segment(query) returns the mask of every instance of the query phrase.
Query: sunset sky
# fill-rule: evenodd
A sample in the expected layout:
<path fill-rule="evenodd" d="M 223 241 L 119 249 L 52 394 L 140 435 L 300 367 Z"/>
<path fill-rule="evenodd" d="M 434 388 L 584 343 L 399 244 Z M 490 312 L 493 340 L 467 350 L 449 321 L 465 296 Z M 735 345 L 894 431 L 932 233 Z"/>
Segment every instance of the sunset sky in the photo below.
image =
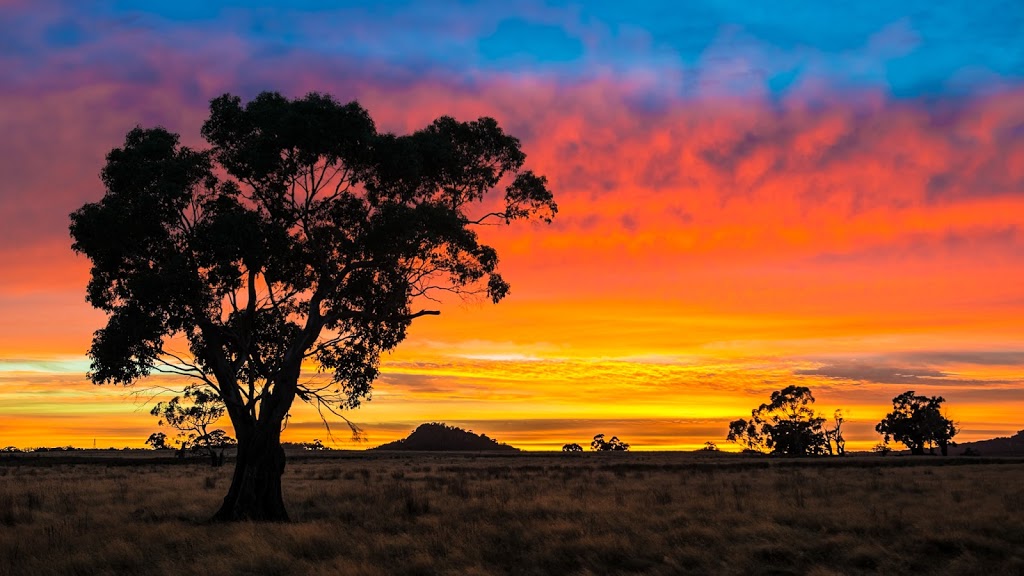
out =
<path fill-rule="evenodd" d="M 372 401 L 347 416 L 365 429 L 368 443 L 352 443 L 343 425 L 335 429 L 336 448 L 362 448 L 402 437 L 422 421 L 445 421 L 527 449 L 556 449 L 568 441 L 586 444 L 595 433 L 615 434 L 639 449 L 694 449 L 711 439 L 724 448 L 727 426 L 788 384 L 809 385 L 824 416 L 845 409 L 849 449 L 868 449 L 880 440 L 873 427 L 904 390 L 943 397 L 964 441 L 1011 434 L 1024 427 L 1024 8 L 1021 2 L 856 2 L 713 2 L 177 2 L 97 1 L 0 0 L 0 446 L 140 446 L 156 426 L 145 381 L 134 390 L 88 384 L 85 351 L 104 318 L 84 301 L 89 262 L 69 249 L 68 213 L 104 194 L 98 174 L 106 155 L 132 127 L 162 125 L 197 147 L 210 99 L 229 91 L 248 99 L 268 89 L 294 98 L 314 90 L 361 102 L 383 131 L 409 132 L 444 114 L 465 120 L 491 115 L 522 141 L 529 168 L 548 176 L 560 209 L 553 225 L 527 224 L 485 231 L 513 291 L 503 303 L 448 302 L 439 317 L 419 318 L 398 350 L 386 358 Z M 328 437 L 314 411 L 297 408 L 284 436 L 295 442 Z"/>

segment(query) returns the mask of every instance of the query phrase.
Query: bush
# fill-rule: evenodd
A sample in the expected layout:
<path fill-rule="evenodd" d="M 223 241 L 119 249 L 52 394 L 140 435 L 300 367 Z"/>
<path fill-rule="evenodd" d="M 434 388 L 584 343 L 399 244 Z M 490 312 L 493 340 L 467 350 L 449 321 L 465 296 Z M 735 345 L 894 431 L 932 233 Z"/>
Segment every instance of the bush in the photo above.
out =
<path fill-rule="evenodd" d="M 594 451 L 627 451 L 630 449 L 630 445 L 622 441 L 615 436 L 606 441 L 604 434 L 596 434 L 591 444 L 591 446 Z"/>

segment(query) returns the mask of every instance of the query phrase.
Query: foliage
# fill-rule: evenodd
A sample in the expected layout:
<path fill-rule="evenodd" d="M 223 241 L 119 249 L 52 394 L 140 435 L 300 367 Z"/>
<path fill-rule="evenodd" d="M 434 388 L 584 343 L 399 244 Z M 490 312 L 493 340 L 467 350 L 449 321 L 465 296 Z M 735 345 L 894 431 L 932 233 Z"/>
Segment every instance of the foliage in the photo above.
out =
<path fill-rule="evenodd" d="M 615 436 L 606 441 L 604 434 L 596 434 L 591 443 L 592 450 L 600 452 L 607 451 L 627 451 L 630 449 L 630 445 L 620 440 Z"/>
<path fill-rule="evenodd" d="M 824 419 L 817 415 L 812 408 L 814 398 L 809 388 L 791 385 L 781 390 L 771 393 L 770 401 L 751 411 L 751 420 L 739 419 L 730 423 L 726 440 L 739 443 L 746 450 L 763 452 L 767 450 L 776 455 L 793 456 L 820 455 L 828 451 L 828 443 L 823 427 Z"/>
<path fill-rule="evenodd" d="M 699 450 L 709 452 L 716 452 L 720 451 L 716 444 L 711 441 L 706 441 L 704 446 Z"/>
<path fill-rule="evenodd" d="M 214 391 L 197 385 L 186 387 L 184 394 L 185 403 L 181 397 L 177 396 L 168 401 L 156 404 L 151 411 L 152 415 L 159 417 L 158 425 L 166 425 L 178 430 L 176 442 L 179 446 L 179 455 L 188 452 L 209 456 L 214 467 L 223 463 L 223 454 L 226 447 L 236 443 L 223 429 L 211 429 L 212 425 L 224 415 L 225 409 Z M 151 441 L 158 434 L 164 433 L 157 433 L 150 436 Z M 166 435 L 159 441 L 166 442 Z"/>
<path fill-rule="evenodd" d="M 947 455 L 953 438 L 959 431 L 953 421 L 942 415 L 941 406 L 945 399 L 940 396 L 929 397 L 921 395 L 915 395 L 915 391 L 908 391 L 893 398 L 893 411 L 887 414 L 883 420 L 876 425 L 875 430 L 883 436 L 883 441 L 887 444 L 892 440 L 902 443 L 915 455 L 923 455 L 927 447 L 933 454 L 936 446 L 940 447 L 942 455 Z"/>
<path fill-rule="evenodd" d="M 279 483 L 285 464 L 279 433 L 295 399 L 313 404 L 324 420 L 369 399 L 382 354 L 398 346 L 414 319 L 440 312 L 420 306 L 445 295 L 485 297 L 497 303 L 509 293 L 509 285 L 497 271 L 498 252 L 478 240 L 477 227 L 530 219 L 550 222 L 557 209 L 544 177 L 523 169 L 525 158 L 518 139 L 506 134 L 491 117 L 463 123 L 446 116 L 407 136 L 380 133 L 359 103 L 340 104 L 328 95 L 313 93 L 292 101 L 276 93 L 262 93 L 246 104 L 231 94 L 214 99 L 201 133 L 212 147 L 202 151 L 179 145 L 179 136 L 161 128 L 130 130 L 122 147 L 112 150 L 100 175 L 107 190 L 101 201 L 87 204 L 71 215 L 72 248 L 93 262 L 86 300 L 109 315 L 106 326 L 95 333 L 90 350 L 92 382 L 130 384 L 155 372 L 193 378 L 222 401 L 239 441 L 239 469 L 218 518 L 285 519 Z M 299 379 L 305 364 L 328 376 Z M 187 352 L 173 349 L 170 342 L 187 342 Z M 500 187 L 504 198 L 490 197 Z"/>
<path fill-rule="evenodd" d="M 579 444 L 575 443 L 569 443 L 562 446 L 562 452 L 569 453 L 578 453 L 583 452 L 583 448 Z"/>
<path fill-rule="evenodd" d="M 728 441 L 740 444 L 743 452 L 762 452 L 764 442 L 762 437 L 760 428 L 755 420 L 738 419 L 729 423 L 729 430 L 726 438 Z"/>
<path fill-rule="evenodd" d="M 154 432 L 149 436 L 145 442 L 145 444 L 149 445 L 155 450 L 169 449 L 170 447 L 167 443 L 167 435 L 163 432 Z"/>

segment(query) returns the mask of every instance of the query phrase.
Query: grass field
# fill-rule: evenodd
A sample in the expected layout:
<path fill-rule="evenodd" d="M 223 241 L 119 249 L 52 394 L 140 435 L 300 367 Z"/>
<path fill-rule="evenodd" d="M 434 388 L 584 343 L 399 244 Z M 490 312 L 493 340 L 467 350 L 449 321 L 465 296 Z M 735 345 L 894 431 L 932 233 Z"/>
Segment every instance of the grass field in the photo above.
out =
<path fill-rule="evenodd" d="M 0 459 L 0 575 L 98 574 L 612 574 L 616 573 L 841 574 L 1024 574 L 1024 461 L 959 458 L 855 457 L 794 462 L 719 454 L 650 453 L 558 455 L 504 455 L 332 453 L 291 460 L 285 479 L 286 497 L 294 522 L 287 524 L 206 524 L 227 487 L 230 465 L 219 469 L 188 462 L 19 456 Z"/>

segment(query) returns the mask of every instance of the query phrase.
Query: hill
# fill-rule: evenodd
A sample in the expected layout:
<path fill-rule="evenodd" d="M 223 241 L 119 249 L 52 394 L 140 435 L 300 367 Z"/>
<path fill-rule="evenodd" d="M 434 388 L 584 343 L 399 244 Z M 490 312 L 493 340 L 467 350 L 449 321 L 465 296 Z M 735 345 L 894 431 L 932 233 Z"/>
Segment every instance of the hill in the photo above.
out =
<path fill-rule="evenodd" d="M 950 455 L 974 454 L 984 456 L 1024 456 L 1024 430 L 1020 430 L 1013 437 L 999 437 L 981 441 L 958 443 L 957 447 L 950 450 Z"/>
<path fill-rule="evenodd" d="M 519 449 L 487 437 L 486 434 L 481 435 L 442 423 L 423 423 L 406 438 L 373 448 L 373 450 L 445 451 L 489 451 L 518 452 Z"/>

